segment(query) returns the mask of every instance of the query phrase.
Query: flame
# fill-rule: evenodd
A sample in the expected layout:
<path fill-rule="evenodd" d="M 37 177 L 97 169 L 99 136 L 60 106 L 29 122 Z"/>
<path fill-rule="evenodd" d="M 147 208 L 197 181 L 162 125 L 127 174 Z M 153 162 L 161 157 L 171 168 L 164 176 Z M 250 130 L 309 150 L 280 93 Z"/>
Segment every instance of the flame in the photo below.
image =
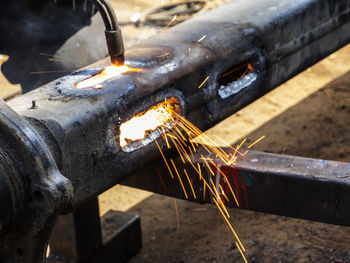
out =
<path fill-rule="evenodd" d="M 171 98 L 152 107 L 145 112 L 141 112 L 129 120 L 120 125 L 120 146 L 123 147 L 127 146 L 130 141 L 135 141 L 145 139 L 148 133 L 156 130 L 161 127 L 170 127 L 170 121 L 174 121 L 175 107 L 175 103 L 179 102 L 175 98 Z"/>
<path fill-rule="evenodd" d="M 112 78 L 120 75 L 127 72 L 132 71 L 136 71 L 139 69 L 131 68 L 127 65 L 117 66 L 112 65 L 107 67 L 97 74 L 90 77 L 75 84 L 75 88 L 82 89 L 90 87 L 96 87 L 94 88 L 99 89 L 103 88 L 100 84 Z"/>

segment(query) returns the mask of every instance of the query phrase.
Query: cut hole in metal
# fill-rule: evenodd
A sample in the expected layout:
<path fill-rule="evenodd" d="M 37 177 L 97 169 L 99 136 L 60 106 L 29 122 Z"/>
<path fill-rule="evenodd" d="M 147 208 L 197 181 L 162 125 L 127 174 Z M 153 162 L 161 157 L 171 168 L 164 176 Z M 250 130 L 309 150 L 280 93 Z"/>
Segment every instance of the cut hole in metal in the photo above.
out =
<path fill-rule="evenodd" d="M 120 125 L 120 131 L 119 142 L 120 146 L 124 152 L 131 152 L 135 150 L 145 146 L 152 142 L 156 139 L 163 133 L 174 127 L 176 123 L 176 115 L 181 113 L 181 107 L 178 99 L 174 97 L 170 98 L 153 106 L 147 110 L 139 113 L 131 118 Z"/>
<path fill-rule="evenodd" d="M 225 99 L 237 93 L 251 85 L 257 78 L 257 75 L 250 63 L 245 63 L 233 66 L 224 72 L 218 80 L 219 88 L 218 92 L 220 97 L 223 99 Z"/>

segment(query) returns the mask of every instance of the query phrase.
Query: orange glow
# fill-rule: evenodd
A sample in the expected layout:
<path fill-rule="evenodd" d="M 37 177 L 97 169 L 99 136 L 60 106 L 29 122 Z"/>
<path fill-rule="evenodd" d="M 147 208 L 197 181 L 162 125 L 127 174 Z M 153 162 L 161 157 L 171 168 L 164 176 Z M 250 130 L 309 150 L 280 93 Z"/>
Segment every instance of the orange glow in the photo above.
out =
<path fill-rule="evenodd" d="M 235 243 L 243 259 L 247 263 L 244 253 L 245 249 L 237 234 L 229 221 L 230 215 L 223 201 L 222 196 L 229 204 L 233 197 L 235 203 L 239 208 L 239 202 L 231 185 L 229 178 L 221 168 L 221 162 L 226 166 L 235 166 L 237 159 L 237 155 L 244 156 L 249 151 L 242 152 L 242 146 L 248 141 L 245 139 L 234 148 L 218 138 L 224 146 L 230 149 L 228 151 L 218 145 L 214 139 L 205 134 L 198 128 L 179 113 L 179 102 L 176 98 L 171 98 L 150 108 L 149 110 L 140 113 L 124 123 L 120 127 L 120 145 L 125 152 L 129 146 L 134 147 L 133 142 L 144 142 L 147 140 L 154 140 L 168 169 L 170 175 L 173 180 L 178 180 L 180 186 L 178 190 L 183 192 L 187 200 L 190 193 L 185 190 L 190 188 L 194 199 L 199 198 L 199 194 L 203 194 L 203 201 L 209 193 L 212 199 L 235 238 Z M 175 164 L 173 158 L 168 161 L 159 142 L 161 139 L 167 148 L 176 150 L 183 163 L 190 164 L 193 168 L 183 168 L 184 176 L 181 177 L 180 170 Z M 194 154 L 199 146 L 197 138 L 200 136 L 201 146 L 208 154 L 200 154 L 201 166 L 197 160 L 197 166 L 193 162 Z M 202 189 L 195 189 L 194 178 L 199 175 L 199 180 L 204 182 Z M 266 137 L 262 136 L 247 147 L 249 149 Z M 201 167 L 205 168 L 210 172 L 202 174 Z M 209 77 L 201 84 L 201 86 L 207 81 Z M 224 185 L 227 185 L 225 193 Z"/>
<path fill-rule="evenodd" d="M 123 147 L 127 146 L 129 142 L 134 141 L 145 139 L 148 134 L 160 128 L 171 128 L 173 122 L 174 124 L 174 117 L 177 107 L 178 100 L 174 98 L 171 98 L 150 108 L 150 109 L 145 112 L 140 113 L 129 120 L 120 125 L 120 146 Z"/>
<path fill-rule="evenodd" d="M 134 71 L 138 71 L 138 69 L 132 68 L 126 65 L 121 66 L 117 66 L 111 65 L 102 70 L 101 72 L 88 78 L 77 83 L 75 85 L 76 88 L 81 89 L 92 87 L 96 88 L 97 89 L 101 89 L 101 84 L 106 81 L 112 78 L 120 75 L 127 72 Z"/>

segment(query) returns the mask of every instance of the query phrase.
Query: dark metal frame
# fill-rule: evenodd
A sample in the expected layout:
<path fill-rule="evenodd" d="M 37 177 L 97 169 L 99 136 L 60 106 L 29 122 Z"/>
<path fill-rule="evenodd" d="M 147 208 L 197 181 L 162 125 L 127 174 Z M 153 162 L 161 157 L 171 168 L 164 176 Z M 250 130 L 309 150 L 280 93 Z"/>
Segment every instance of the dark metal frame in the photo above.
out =
<path fill-rule="evenodd" d="M 118 143 L 120 123 L 133 115 L 169 97 L 176 97 L 180 102 L 184 116 L 201 129 L 208 128 L 346 44 L 350 41 L 350 0 L 257 0 L 254 5 L 244 0 L 236 0 L 181 24 L 131 49 L 126 52 L 126 63 L 141 70 L 116 77 L 103 83 L 103 88 L 98 90 L 93 87 L 81 90 L 75 89 L 75 83 L 96 73 L 109 64 L 108 59 L 64 77 L 13 100 L 8 105 L 0 102 L 1 189 L 6 189 L 0 193 L 11 203 L 11 211 L 2 208 L 1 222 L 3 235 L 0 239 L 0 259 L 7 262 L 39 262 L 43 259 L 48 238 L 59 214 L 75 211 L 104 191 L 136 172 L 142 167 L 160 157 L 157 148 L 153 143 L 130 153 L 123 152 Z M 219 85 L 222 73 L 246 63 L 252 64 L 253 69 L 250 73 L 251 81 L 234 81 Z M 346 216 L 341 219 L 333 218 L 328 221 L 346 225 Z M 243 176 L 245 185 L 254 172 Z M 276 177 L 282 184 L 284 172 Z M 207 75 L 209 78 L 203 86 L 199 87 Z M 301 212 L 296 212 L 289 215 L 300 216 Z M 257 210 L 264 208 L 256 203 Z M 340 186 L 332 181 L 330 185 Z M 271 208 L 265 211 L 277 212 Z M 254 202 L 254 198 L 250 197 L 249 202 Z"/>

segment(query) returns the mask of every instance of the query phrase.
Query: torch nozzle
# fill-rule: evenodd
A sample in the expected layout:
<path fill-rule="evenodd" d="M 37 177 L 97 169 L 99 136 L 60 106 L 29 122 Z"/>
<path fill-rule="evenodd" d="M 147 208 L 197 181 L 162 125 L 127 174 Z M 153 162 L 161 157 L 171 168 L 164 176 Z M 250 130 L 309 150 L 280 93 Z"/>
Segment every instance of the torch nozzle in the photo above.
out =
<path fill-rule="evenodd" d="M 106 30 L 105 33 L 107 44 L 108 49 L 108 53 L 111 59 L 112 64 L 118 66 L 123 65 L 124 63 L 124 46 L 121 31 L 119 28 L 116 30 Z"/>
<path fill-rule="evenodd" d="M 111 61 L 114 66 L 119 66 L 124 65 L 125 58 L 124 55 L 114 56 L 115 55 L 110 55 Z"/>

